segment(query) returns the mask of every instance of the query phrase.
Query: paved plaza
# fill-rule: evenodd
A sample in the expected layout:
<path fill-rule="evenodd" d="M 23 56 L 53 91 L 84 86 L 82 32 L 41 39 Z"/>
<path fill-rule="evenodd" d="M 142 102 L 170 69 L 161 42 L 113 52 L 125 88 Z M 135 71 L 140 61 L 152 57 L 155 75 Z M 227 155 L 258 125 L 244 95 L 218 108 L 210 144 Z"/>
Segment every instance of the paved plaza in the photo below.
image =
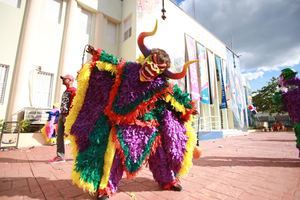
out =
<path fill-rule="evenodd" d="M 180 180 L 184 189 L 182 192 L 162 191 L 153 180 L 151 173 L 147 167 L 141 170 L 137 178 L 133 180 L 122 179 L 118 193 L 111 198 L 113 200 L 164 200 L 168 199 L 173 200 L 238 200 L 300 200 L 300 158 L 297 158 L 298 154 L 295 144 L 295 137 L 292 132 L 284 133 L 254 133 L 220 139 L 205 141 L 201 141 L 200 145 L 203 151 L 201 160 L 194 160 L 194 165 L 188 175 Z M 4 151 L 0 151 L 0 199 L 92 199 L 93 198 L 72 184 L 70 177 L 72 164 L 72 159 L 70 154 L 67 155 L 67 162 L 63 163 L 49 164 L 46 162 L 55 155 L 56 146 L 44 146 L 23 149 Z M 66 152 L 70 152 L 69 145 Z"/>

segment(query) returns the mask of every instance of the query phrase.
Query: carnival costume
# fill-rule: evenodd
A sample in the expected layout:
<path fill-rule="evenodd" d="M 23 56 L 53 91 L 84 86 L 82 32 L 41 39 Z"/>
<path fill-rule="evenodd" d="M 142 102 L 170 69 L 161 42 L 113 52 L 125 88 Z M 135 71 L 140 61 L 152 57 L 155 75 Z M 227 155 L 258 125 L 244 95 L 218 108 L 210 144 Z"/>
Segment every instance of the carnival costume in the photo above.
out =
<path fill-rule="evenodd" d="M 56 144 L 56 138 L 57 128 L 58 120 L 60 112 L 58 108 L 53 108 L 52 110 L 48 112 L 48 118 L 46 123 L 42 129 L 41 131 L 44 136 L 45 139 L 47 144 L 51 144 L 52 145 Z"/>
<path fill-rule="evenodd" d="M 144 32 L 139 35 L 138 40 L 139 47 L 144 56 L 137 62 L 124 61 L 100 49 L 96 50 L 90 46 L 87 51 L 92 54 L 92 61 L 84 65 L 77 76 L 78 88 L 71 110 L 66 122 L 66 131 L 70 136 L 73 146 L 74 163 L 72 175 L 73 182 L 85 190 L 107 196 L 115 192 L 125 170 L 127 177 L 134 177 L 141 168 L 143 164 L 147 162 L 155 180 L 164 189 L 181 190 L 181 186 L 175 187 L 179 177 L 187 173 L 192 164 L 193 153 L 196 143 L 196 134 L 192 128 L 193 115 L 197 113 L 188 93 L 184 93 L 176 86 L 172 86 L 167 79 L 179 79 L 185 76 L 188 65 L 196 61 L 186 62 L 181 73 L 172 73 L 167 69 L 170 65 L 170 60 L 168 55 L 164 50 L 158 49 L 149 50 L 143 43 L 144 37 L 155 35 L 157 24 L 152 32 Z"/>
<path fill-rule="evenodd" d="M 280 87 L 280 91 L 275 93 L 274 98 L 273 98 L 275 102 L 280 103 L 282 104 L 282 108 L 288 112 L 290 117 L 294 124 L 294 129 L 296 137 L 296 147 L 298 148 L 299 152 L 299 159 L 300 157 L 300 79 L 295 75 L 298 73 L 289 68 L 285 68 L 287 69 L 283 69 L 278 82 Z"/>

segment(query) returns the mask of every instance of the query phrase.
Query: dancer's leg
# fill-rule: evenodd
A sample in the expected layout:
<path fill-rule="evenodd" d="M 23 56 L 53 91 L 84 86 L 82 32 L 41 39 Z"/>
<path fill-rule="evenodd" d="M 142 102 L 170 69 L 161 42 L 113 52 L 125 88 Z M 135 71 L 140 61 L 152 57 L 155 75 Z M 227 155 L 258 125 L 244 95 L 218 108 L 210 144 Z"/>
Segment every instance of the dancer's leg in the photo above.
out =
<path fill-rule="evenodd" d="M 99 189 L 98 193 L 99 195 L 98 199 L 104 199 L 113 193 L 114 193 L 117 191 L 119 183 L 122 177 L 123 173 L 123 169 L 122 162 L 118 154 L 116 152 L 114 159 L 111 169 L 110 174 L 109 180 L 106 188 L 104 189 Z"/>
<path fill-rule="evenodd" d="M 177 180 L 176 180 L 174 172 L 168 166 L 166 154 L 163 148 L 161 146 L 156 149 L 156 150 L 155 154 L 150 156 L 149 159 L 149 167 L 152 173 L 154 178 L 163 189 L 169 189 L 177 191 L 181 191 L 182 187 L 178 184 Z"/>

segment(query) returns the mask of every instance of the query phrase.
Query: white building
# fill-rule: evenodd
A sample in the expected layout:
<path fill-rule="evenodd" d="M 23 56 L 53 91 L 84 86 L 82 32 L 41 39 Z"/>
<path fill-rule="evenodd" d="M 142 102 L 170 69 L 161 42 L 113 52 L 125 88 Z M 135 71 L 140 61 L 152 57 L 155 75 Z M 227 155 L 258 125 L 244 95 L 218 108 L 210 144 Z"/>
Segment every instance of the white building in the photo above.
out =
<path fill-rule="evenodd" d="M 238 57 L 226 48 L 225 44 L 199 24 L 169 0 L 165 0 L 166 20 L 161 20 L 161 0 L 145 1 L 141 0 L 33 0 L 0 0 L 0 55 L 0 119 L 11 120 L 16 118 L 17 114 L 25 109 L 50 108 L 54 102 L 59 102 L 63 89 L 59 75 L 68 74 L 76 75 L 81 66 L 84 47 L 87 43 L 128 60 L 134 60 L 141 54 L 137 45 L 137 37 L 140 32 L 153 30 L 156 18 L 158 22 L 158 32 L 153 36 L 144 41 L 149 48 L 164 48 L 169 54 L 173 64 L 173 71 L 180 70 L 185 61 L 200 58 L 200 63 L 190 67 L 190 72 L 186 79 L 178 82 L 180 87 L 192 93 L 192 98 L 198 100 L 199 118 L 197 129 L 205 131 L 244 128 L 246 120 L 246 107 L 244 91 L 239 70 Z"/>

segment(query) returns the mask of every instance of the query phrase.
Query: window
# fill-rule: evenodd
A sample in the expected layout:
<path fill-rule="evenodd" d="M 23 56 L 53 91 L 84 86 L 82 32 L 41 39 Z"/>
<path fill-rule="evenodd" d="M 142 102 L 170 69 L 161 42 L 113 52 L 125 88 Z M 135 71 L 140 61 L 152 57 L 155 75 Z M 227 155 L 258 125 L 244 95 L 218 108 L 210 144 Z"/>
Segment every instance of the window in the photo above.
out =
<path fill-rule="evenodd" d="M 61 22 L 62 17 L 63 3 L 61 0 L 48 0 L 46 1 L 45 10 L 45 16 L 48 21 L 53 23 L 57 23 L 60 24 Z"/>
<path fill-rule="evenodd" d="M 9 69 L 9 66 L 7 65 L 0 64 L 0 104 L 3 104 L 4 103 L 5 93 L 7 82 L 8 73 Z"/>
<path fill-rule="evenodd" d="M 54 75 L 53 73 L 45 72 L 38 70 L 34 70 L 31 75 L 30 94 L 31 100 L 31 104 L 33 107 L 44 108 L 51 107 L 53 80 Z"/>
<path fill-rule="evenodd" d="M 124 32 L 123 37 L 124 37 L 124 41 L 128 39 L 130 37 L 131 37 L 132 30 L 131 23 L 131 16 L 127 17 L 128 18 L 124 21 L 123 26 L 124 30 L 123 28 Z"/>

